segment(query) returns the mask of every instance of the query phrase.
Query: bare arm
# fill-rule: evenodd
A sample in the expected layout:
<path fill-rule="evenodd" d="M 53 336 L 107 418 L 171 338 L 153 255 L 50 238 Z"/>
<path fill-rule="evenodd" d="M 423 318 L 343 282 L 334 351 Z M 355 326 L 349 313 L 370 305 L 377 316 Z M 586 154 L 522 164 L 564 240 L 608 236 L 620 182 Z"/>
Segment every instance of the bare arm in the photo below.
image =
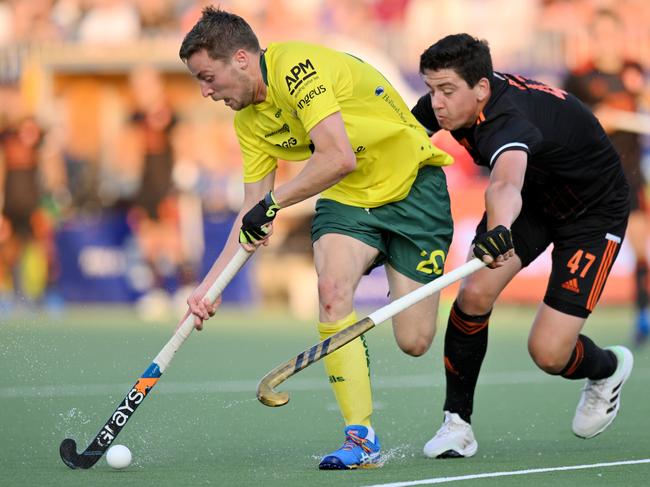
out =
<path fill-rule="evenodd" d="M 274 190 L 275 200 L 281 208 L 295 204 L 319 193 L 340 181 L 356 167 L 356 159 L 351 147 L 340 111 L 325 118 L 310 131 L 310 136 L 315 148 L 314 152 L 301 172 L 293 179 Z M 255 183 L 245 184 L 244 204 L 232 227 L 225 247 L 202 282 L 187 300 L 191 311 L 195 316 L 195 326 L 201 330 L 203 320 L 208 319 L 216 310 L 217 304 L 210 303 L 202 298 L 210 285 L 237 251 L 239 244 L 239 233 L 242 219 L 269 191 L 273 190 L 275 172 L 272 172 L 260 181 Z M 266 238 L 257 243 L 242 244 L 246 250 L 253 251 L 256 246 L 267 242 Z"/>
<path fill-rule="evenodd" d="M 521 194 L 527 163 L 527 154 L 523 151 L 507 151 L 499 156 L 494 164 L 485 194 L 485 201 L 487 217 L 487 231 L 475 237 L 473 251 L 475 255 L 483 260 L 489 267 L 494 268 L 503 266 L 507 260 L 515 255 L 510 229 L 511 225 L 520 213 L 522 206 L 522 199 Z"/>
<path fill-rule="evenodd" d="M 489 183 L 485 193 L 485 200 L 487 216 L 487 226 L 488 230 L 500 225 L 509 228 L 521 211 L 522 203 L 521 193 L 527 164 L 527 153 L 523 151 L 513 151 L 506 151 L 498 157 L 494 164 L 490 177 Z"/>
<path fill-rule="evenodd" d="M 275 170 L 258 182 L 252 183 L 246 183 L 244 186 L 244 200 L 242 208 L 234 221 L 225 245 L 222 251 L 206 275 L 201 283 L 194 291 L 188 299 L 188 304 L 193 315 L 195 315 L 195 325 L 198 330 L 202 329 L 204 321 L 214 314 L 220 302 L 210 303 L 203 299 L 207 290 L 238 250 L 240 245 L 239 240 L 239 232 L 243 215 L 270 191 L 273 187 L 275 176 Z M 253 250 L 252 246 L 246 250 Z"/>
<path fill-rule="evenodd" d="M 314 152 L 301 172 L 294 178 L 276 189 L 274 195 L 277 202 L 281 207 L 286 207 L 307 199 L 334 185 L 355 169 L 356 165 L 356 159 L 346 132 L 343 120 L 340 112 L 336 112 L 319 122 L 310 132 L 310 137 L 315 147 Z"/>

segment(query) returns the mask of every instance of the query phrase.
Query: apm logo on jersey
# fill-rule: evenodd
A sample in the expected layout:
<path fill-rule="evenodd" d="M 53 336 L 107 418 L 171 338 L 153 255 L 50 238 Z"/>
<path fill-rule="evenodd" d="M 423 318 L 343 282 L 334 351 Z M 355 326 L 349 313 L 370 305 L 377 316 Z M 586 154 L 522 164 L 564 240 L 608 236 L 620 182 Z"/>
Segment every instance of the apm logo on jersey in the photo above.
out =
<path fill-rule="evenodd" d="M 285 79 L 290 95 L 293 95 L 300 86 L 308 79 L 317 74 L 317 72 L 310 59 L 307 59 L 303 62 L 301 62 L 291 68 L 290 73 L 285 76 Z"/>

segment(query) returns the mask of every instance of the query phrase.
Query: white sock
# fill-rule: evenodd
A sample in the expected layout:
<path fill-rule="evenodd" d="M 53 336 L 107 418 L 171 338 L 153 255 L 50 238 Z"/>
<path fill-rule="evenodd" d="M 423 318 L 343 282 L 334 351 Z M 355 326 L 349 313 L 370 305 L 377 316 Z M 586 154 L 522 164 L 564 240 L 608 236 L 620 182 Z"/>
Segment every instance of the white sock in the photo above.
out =
<path fill-rule="evenodd" d="M 367 426 L 368 433 L 367 434 L 366 439 L 367 439 L 373 443 L 375 443 L 375 439 L 376 439 L 374 430 L 371 426 Z"/>

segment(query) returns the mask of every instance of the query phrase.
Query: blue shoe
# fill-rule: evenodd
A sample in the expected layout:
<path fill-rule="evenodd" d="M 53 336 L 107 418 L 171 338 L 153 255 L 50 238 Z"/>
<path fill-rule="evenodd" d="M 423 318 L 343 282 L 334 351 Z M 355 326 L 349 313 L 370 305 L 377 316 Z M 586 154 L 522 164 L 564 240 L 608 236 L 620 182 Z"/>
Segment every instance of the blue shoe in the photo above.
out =
<path fill-rule="evenodd" d="M 650 319 L 648 315 L 648 311 L 645 309 L 639 311 L 637 318 L 635 329 L 634 338 L 634 342 L 636 346 L 640 346 L 647 342 L 650 337 Z"/>
<path fill-rule="evenodd" d="M 367 427 L 360 425 L 350 425 L 345 428 L 344 432 L 346 436 L 345 442 L 341 448 L 323 457 L 319 465 L 319 469 L 324 470 L 341 470 L 361 468 L 376 468 L 381 466 L 380 444 L 379 440 L 375 435 L 374 442 L 367 438 L 369 431 Z"/>

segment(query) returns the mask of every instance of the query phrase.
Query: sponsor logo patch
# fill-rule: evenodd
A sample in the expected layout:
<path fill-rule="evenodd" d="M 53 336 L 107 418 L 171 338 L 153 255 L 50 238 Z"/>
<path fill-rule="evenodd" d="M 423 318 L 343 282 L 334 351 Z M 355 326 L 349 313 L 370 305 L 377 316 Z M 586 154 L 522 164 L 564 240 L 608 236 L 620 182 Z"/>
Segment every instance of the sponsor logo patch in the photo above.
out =
<path fill-rule="evenodd" d="M 303 62 L 301 62 L 291 68 L 290 72 L 285 77 L 285 81 L 290 95 L 293 95 L 298 88 L 302 85 L 304 81 L 317 74 L 316 70 L 310 59 L 307 59 Z"/>
<path fill-rule="evenodd" d="M 285 123 L 278 129 L 274 131 L 268 133 L 263 136 L 267 138 L 271 137 L 275 135 L 281 134 L 286 132 L 290 132 L 289 126 Z"/>
<path fill-rule="evenodd" d="M 572 292 L 576 293 L 580 293 L 580 288 L 579 290 L 577 279 L 573 278 L 568 280 L 561 285 L 561 287 Z"/>
<path fill-rule="evenodd" d="M 396 102 L 392 99 L 388 93 L 383 93 L 381 97 L 381 99 L 385 101 L 391 108 L 400 118 L 403 122 L 407 123 L 407 120 L 404 114 L 401 109 L 397 106 Z"/>
<path fill-rule="evenodd" d="M 286 140 L 281 143 L 275 144 L 276 146 L 285 148 L 289 148 L 297 145 L 297 139 L 293 137 L 290 137 L 290 138 Z"/>
<path fill-rule="evenodd" d="M 317 96 L 321 94 L 326 92 L 327 90 L 325 86 L 321 84 L 316 88 L 310 90 L 298 103 L 297 107 L 301 110 L 305 107 L 310 105 L 311 101 Z"/>

